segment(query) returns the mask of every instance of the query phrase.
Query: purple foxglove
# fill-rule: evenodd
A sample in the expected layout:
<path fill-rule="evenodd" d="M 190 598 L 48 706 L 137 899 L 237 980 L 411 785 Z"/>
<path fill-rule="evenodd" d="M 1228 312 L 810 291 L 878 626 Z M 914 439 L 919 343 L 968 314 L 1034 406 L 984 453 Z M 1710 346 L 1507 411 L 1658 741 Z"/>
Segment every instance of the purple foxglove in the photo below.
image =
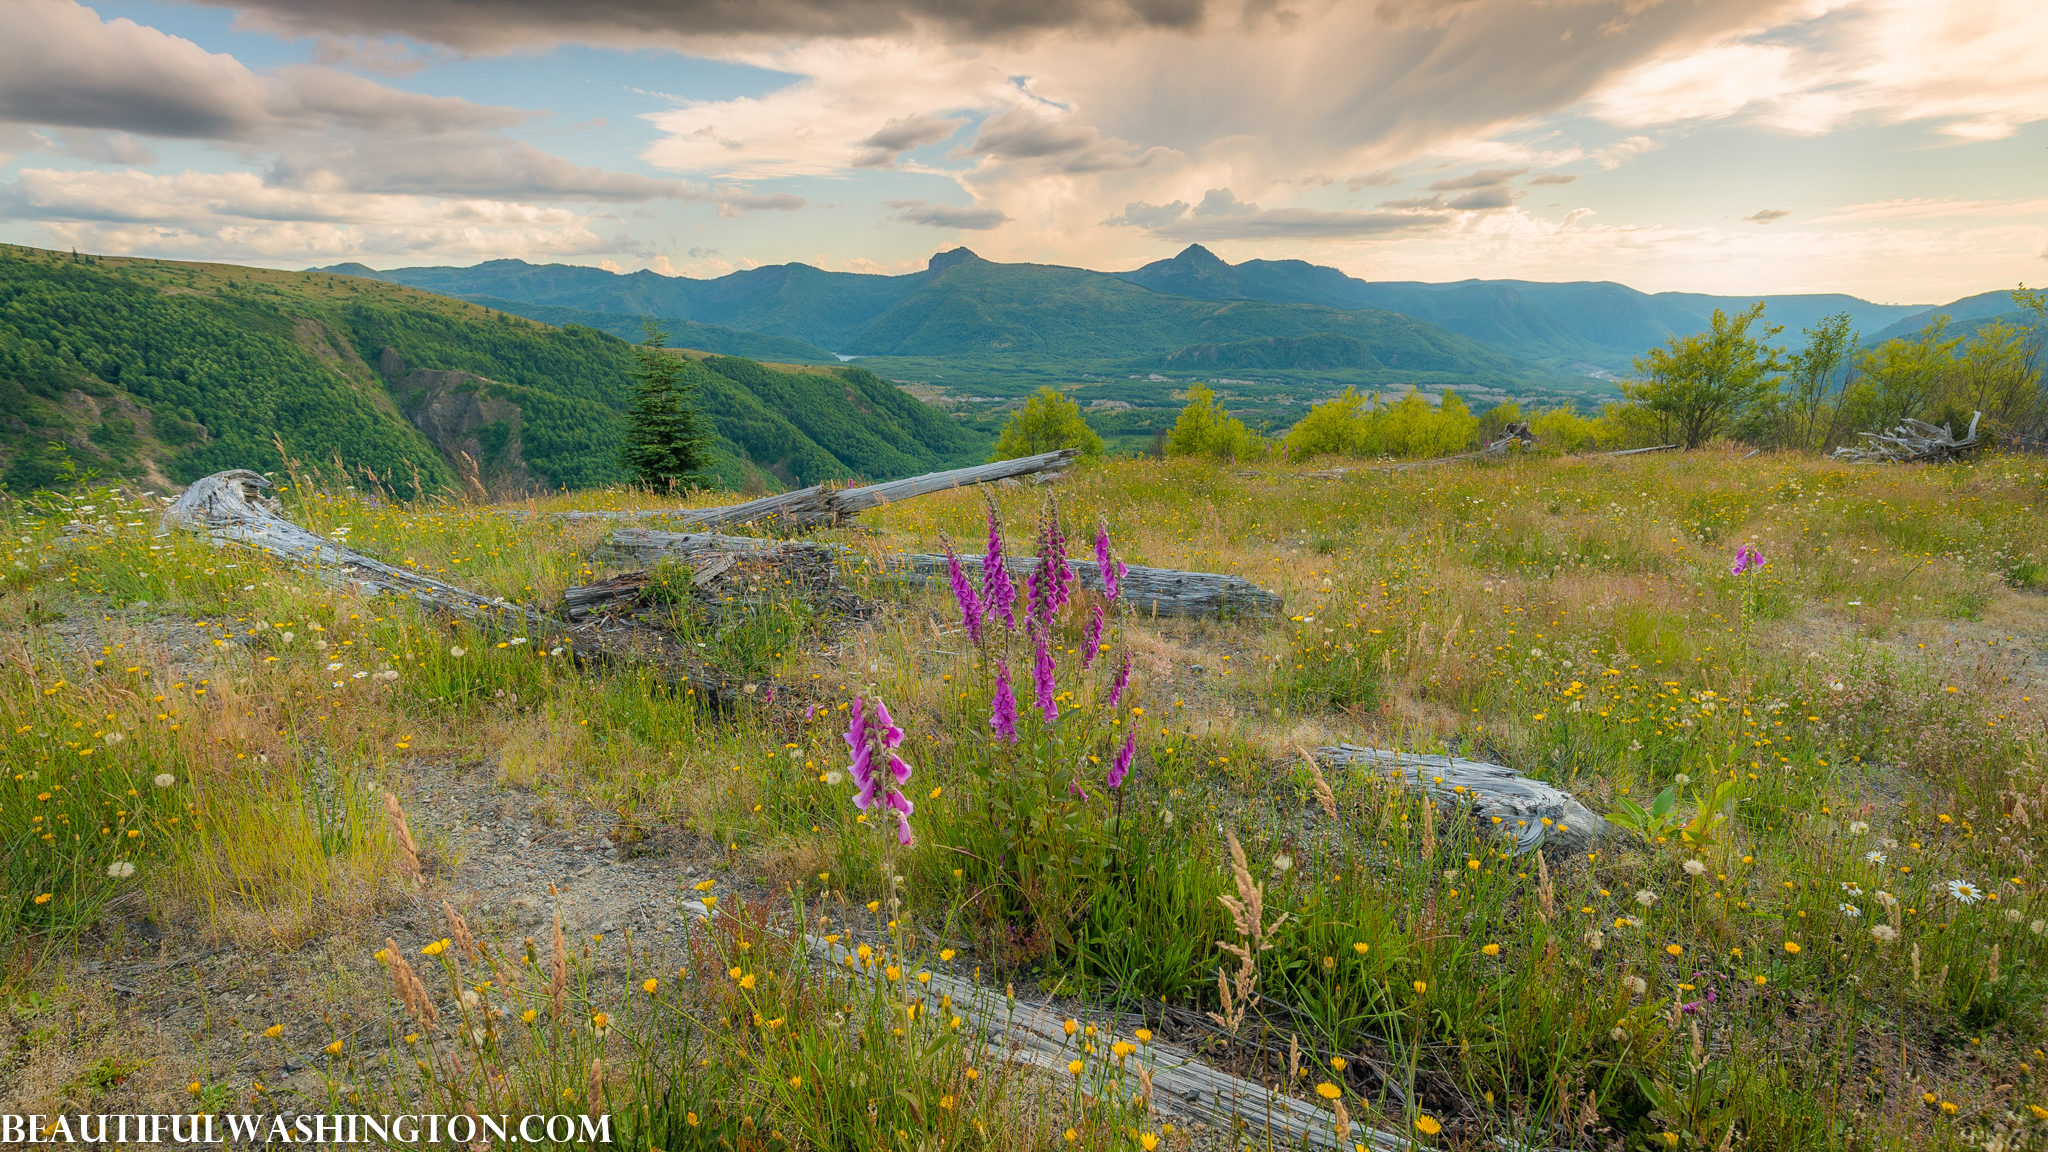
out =
<path fill-rule="evenodd" d="M 979 645 L 983 637 L 982 629 L 985 610 L 975 590 L 967 578 L 957 555 L 949 544 L 946 551 L 951 586 L 964 619 L 970 642 Z"/>
<path fill-rule="evenodd" d="M 1113 603 L 1119 596 L 1121 578 L 1127 568 L 1120 562 L 1114 562 L 1111 557 L 1109 536 L 1105 525 L 1099 523 L 1095 547 L 1098 569 L 1104 588 L 1104 597 Z"/>
<path fill-rule="evenodd" d="M 1097 602 L 1094 607 L 1092 616 L 1084 631 L 1083 670 L 1091 668 L 1099 649 L 1104 628 L 1104 610 L 1101 603 Z"/>
<path fill-rule="evenodd" d="M 852 705 L 846 740 L 852 752 L 850 775 L 859 788 L 854 800 L 857 809 L 865 811 L 876 804 L 879 792 L 881 802 L 898 814 L 898 841 L 907 846 L 912 840 L 908 819 L 915 807 L 899 788 L 911 778 L 911 769 L 894 750 L 902 744 L 904 733 L 893 722 L 884 703 L 879 699 L 875 700 L 872 718 L 868 715 L 865 698 L 856 698 Z M 886 757 L 887 780 L 875 769 L 874 760 L 878 754 Z"/>
<path fill-rule="evenodd" d="M 984 619 L 991 614 L 1000 614 L 1006 628 L 1014 632 L 1017 627 L 1014 612 L 1016 591 L 1007 571 L 999 522 L 993 502 L 988 505 L 988 536 L 983 568 L 983 583 L 980 601 Z"/>
<path fill-rule="evenodd" d="M 1015 744 L 1019 739 L 1017 724 L 1018 714 L 1014 692 L 1010 680 L 1010 672 L 1005 663 L 997 661 L 997 676 L 990 725 L 1000 739 Z"/>
<path fill-rule="evenodd" d="M 1130 732 L 1107 773 L 1106 782 L 1110 790 L 1119 789 L 1126 778 L 1135 756 L 1135 734 Z"/>
<path fill-rule="evenodd" d="M 1045 636 L 1041 631 L 1035 634 L 1036 652 L 1033 670 L 1033 677 L 1036 696 L 1035 703 L 1046 723 L 1050 724 L 1057 720 L 1059 712 L 1056 696 L 1055 665 Z"/>
<path fill-rule="evenodd" d="M 1107 705 L 1112 708 L 1116 707 L 1127 690 L 1132 669 L 1132 663 L 1131 656 L 1126 652 L 1107 701 Z"/>
<path fill-rule="evenodd" d="M 1066 554 L 1066 539 L 1057 521 L 1057 506 L 1054 505 L 1050 536 L 1052 560 L 1054 575 L 1052 608 L 1056 612 L 1064 608 L 1069 602 L 1074 588 L 1078 582 L 1078 577 Z"/>

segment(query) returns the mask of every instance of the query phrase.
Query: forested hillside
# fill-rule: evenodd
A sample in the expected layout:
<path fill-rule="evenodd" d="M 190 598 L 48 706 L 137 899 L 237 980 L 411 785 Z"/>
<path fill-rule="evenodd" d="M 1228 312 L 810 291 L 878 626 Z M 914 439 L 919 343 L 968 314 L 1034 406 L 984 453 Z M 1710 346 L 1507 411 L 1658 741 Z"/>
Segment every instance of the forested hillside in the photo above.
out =
<path fill-rule="evenodd" d="M 228 466 L 275 472 L 285 464 L 278 445 L 295 458 L 324 465 L 336 459 L 405 495 L 463 490 L 491 494 L 622 482 L 617 456 L 632 348 L 614 335 L 575 325 L 556 328 L 463 301 L 353 276 L 63 254 L 0 246 L 0 481 L 13 493 L 56 484 L 85 471 L 175 485 Z M 717 478 L 730 486 L 776 486 L 837 478 L 894 476 L 941 466 L 978 449 L 976 436 L 868 371 L 839 367 L 780 372 L 743 359 L 714 358 L 686 366 L 717 433 Z"/>

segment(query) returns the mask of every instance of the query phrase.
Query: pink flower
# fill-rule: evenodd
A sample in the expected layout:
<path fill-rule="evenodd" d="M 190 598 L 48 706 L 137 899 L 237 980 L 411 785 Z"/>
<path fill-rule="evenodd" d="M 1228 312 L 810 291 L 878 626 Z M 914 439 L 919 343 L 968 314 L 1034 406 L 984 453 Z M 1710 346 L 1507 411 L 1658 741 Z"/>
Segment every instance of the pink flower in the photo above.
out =
<path fill-rule="evenodd" d="M 984 619 L 991 614 L 1000 614 L 1006 627 L 1012 631 L 1016 629 L 1014 610 L 1016 590 L 1007 572 L 999 521 L 992 501 L 987 508 L 988 536 L 983 568 L 983 583 L 980 602 Z"/>
<path fill-rule="evenodd" d="M 1112 689 L 1107 701 L 1109 707 L 1116 707 L 1128 687 L 1132 666 L 1131 656 L 1126 651 L 1119 671 L 1113 683 Z"/>
<path fill-rule="evenodd" d="M 1741 576 L 1745 571 L 1759 570 L 1765 566 L 1764 558 L 1754 546 L 1747 544 L 1737 549 L 1730 570 L 1731 576 Z"/>
<path fill-rule="evenodd" d="M 1111 789 L 1119 789 L 1126 778 L 1135 756 L 1135 734 L 1130 732 L 1114 760 L 1106 778 L 1107 786 Z"/>
<path fill-rule="evenodd" d="M 1104 627 L 1104 609 L 1099 601 L 1095 604 L 1091 618 L 1084 630 L 1084 648 L 1082 653 L 1084 670 L 1091 668 L 1099 649 Z"/>
<path fill-rule="evenodd" d="M 1034 629 L 1034 638 L 1036 642 L 1036 653 L 1033 670 L 1036 704 L 1047 724 L 1057 721 L 1059 713 L 1056 697 L 1055 666 L 1044 633 Z"/>
<path fill-rule="evenodd" d="M 852 752 L 849 774 L 859 789 L 853 801 L 857 809 L 865 811 L 875 804 L 879 792 L 883 803 L 898 814 L 898 841 L 907 846 L 913 842 L 908 820 L 915 806 L 900 790 L 911 778 L 912 770 L 894 750 L 902 744 L 904 733 L 893 722 L 881 699 L 875 700 L 873 718 L 868 717 L 864 698 L 856 698 L 852 705 L 848 729 L 844 738 Z M 887 780 L 875 769 L 874 760 L 878 755 L 886 757 Z"/>
<path fill-rule="evenodd" d="M 1109 536 L 1106 527 L 1099 522 L 1095 548 L 1098 569 L 1104 588 L 1105 598 L 1112 602 L 1118 599 L 1120 580 L 1127 570 L 1123 563 L 1112 561 Z"/>
<path fill-rule="evenodd" d="M 982 642 L 982 628 L 986 611 L 965 573 L 958 557 L 949 543 L 946 549 L 951 586 L 963 616 L 970 641 L 978 645 Z"/>
<path fill-rule="evenodd" d="M 990 724 L 1000 738 L 1014 744 L 1019 740 L 1017 728 L 1018 715 L 1015 697 L 1006 663 L 998 661 L 996 682 Z"/>

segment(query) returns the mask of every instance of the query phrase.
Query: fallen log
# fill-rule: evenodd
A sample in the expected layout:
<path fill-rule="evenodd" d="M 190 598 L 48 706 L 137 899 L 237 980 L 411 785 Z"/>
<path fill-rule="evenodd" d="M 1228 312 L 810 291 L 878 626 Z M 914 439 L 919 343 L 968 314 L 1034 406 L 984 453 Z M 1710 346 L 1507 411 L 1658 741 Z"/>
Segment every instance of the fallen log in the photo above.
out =
<path fill-rule="evenodd" d="M 1655 446 L 1616 451 L 1605 453 L 1609 457 L 1619 457 L 1658 452 L 1675 449 L 1680 446 L 1673 444 Z"/>
<path fill-rule="evenodd" d="M 1341 744 L 1315 749 L 1314 756 L 1323 768 L 1368 768 L 1378 770 L 1402 787 L 1423 791 L 1443 809 L 1470 804 L 1475 817 L 1514 838 L 1518 854 L 1551 844 L 1573 852 L 1584 851 L 1612 831 L 1612 825 L 1566 792 L 1498 765 L 1450 756 L 1407 753 Z"/>
<path fill-rule="evenodd" d="M 1135 1066 L 1113 1085 L 1125 1099 L 1136 1099 L 1143 1089 L 1135 1068 L 1144 1067 L 1151 1076 L 1153 1108 L 1217 1126 L 1226 1133 L 1244 1132 L 1272 1139 L 1274 1147 L 1307 1147 L 1349 1152 L 1361 1141 L 1376 1152 L 1405 1152 L 1413 1146 L 1408 1139 L 1353 1121 L 1349 1140 L 1338 1140 L 1332 1111 L 1213 1069 L 1192 1051 L 1156 1041 L 1137 1049 Z M 990 1055 L 1037 1067 L 1062 1078 L 1069 1077 L 1068 1062 L 1077 1055 L 1065 1028 L 1066 1015 L 1052 1002 L 1015 999 L 994 988 L 935 971 L 928 984 L 905 985 L 905 995 L 923 1000 L 931 1012 L 943 1005 L 970 1022 L 978 1041 Z M 874 979 L 875 964 L 862 964 L 853 947 L 805 933 L 805 952 L 849 979 Z M 1095 1025 L 1097 1046 L 1105 1050 L 1118 1039 L 1131 1038 L 1147 1023 L 1142 1016 L 1110 1011 L 1082 1012 L 1080 1022 Z M 702 920 L 726 913 L 708 911 L 700 901 L 681 901 L 683 911 Z"/>
<path fill-rule="evenodd" d="M 663 683 L 698 692 L 717 706 L 731 706 L 746 690 L 720 671 L 708 666 L 664 630 L 637 621 L 603 617 L 579 626 L 501 597 L 487 597 L 410 570 L 375 560 L 283 518 L 275 500 L 264 495 L 275 487 L 258 473 L 237 468 L 197 480 L 164 512 L 163 526 L 201 533 L 220 546 L 240 545 L 307 569 L 324 582 L 353 588 L 363 594 L 394 593 L 478 622 L 489 628 L 559 642 L 558 651 L 579 661 L 651 665 Z"/>
<path fill-rule="evenodd" d="M 1024 477 L 1054 475 L 1067 469 L 1080 455 L 1076 449 L 1062 449 L 1047 453 L 852 488 L 819 485 L 726 507 L 694 509 L 598 511 L 554 513 L 563 519 L 659 519 L 669 524 L 705 528 L 740 524 L 767 530 L 800 532 L 840 524 L 860 513 L 895 502 L 945 490 Z"/>
<path fill-rule="evenodd" d="M 310 569 L 329 583 L 352 585 L 367 594 L 394 592 L 467 617 L 497 623 L 517 623 L 546 632 L 552 623 L 536 610 L 496 597 L 485 597 L 422 574 L 372 559 L 283 518 L 275 499 L 264 495 L 275 488 L 263 475 L 242 468 L 204 476 L 186 489 L 163 514 L 162 526 L 198 532 L 220 545 L 239 544 Z"/>
<path fill-rule="evenodd" d="M 1218 618 L 1278 615 L 1282 606 L 1281 597 L 1242 578 L 1230 575 L 1133 566 L 1121 578 L 1119 599 L 1144 616 Z M 667 557 L 694 566 L 720 553 L 773 554 L 792 545 L 767 540 L 702 533 L 674 533 L 640 529 L 623 529 L 613 533 L 598 551 L 600 558 L 650 564 Z M 898 554 L 876 557 L 839 547 L 835 551 L 853 568 L 875 578 L 921 582 L 946 579 L 950 573 L 946 556 L 926 554 Z M 1071 565 L 1081 584 L 1097 591 L 1103 590 L 1097 566 L 1084 562 Z M 1007 563 L 1014 577 L 1034 572 L 1038 561 L 1032 557 L 1011 557 Z M 960 557 L 962 568 L 978 583 L 982 571 L 981 557 Z"/>
<path fill-rule="evenodd" d="M 1943 463 L 1958 459 L 1981 446 L 1976 433 L 1982 412 L 1974 412 L 1965 436 L 1957 438 L 1951 425 L 1936 426 L 1910 417 L 1888 433 L 1868 432 L 1858 433 L 1870 444 L 1861 448 L 1841 446 L 1832 453 L 1833 458 L 1853 462 L 1882 462 L 1897 463 L 1920 462 Z"/>

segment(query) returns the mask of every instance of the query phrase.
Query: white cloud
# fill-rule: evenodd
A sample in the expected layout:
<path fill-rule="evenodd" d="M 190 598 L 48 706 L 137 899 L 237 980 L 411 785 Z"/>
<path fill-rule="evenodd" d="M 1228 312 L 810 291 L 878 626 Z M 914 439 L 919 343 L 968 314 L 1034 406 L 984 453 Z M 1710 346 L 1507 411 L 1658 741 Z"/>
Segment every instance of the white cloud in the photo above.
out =
<path fill-rule="evenodd" d="M 904 222 L 942 228 L 951 228 L 967 230 L 988 230 L 996 228 L 1009 221 L 1010 217 L 996 208 L 959 206 L 915 200 L 888 200 L 888 206 L 897 211 L 893 218 Z"/>
<path fill-rule="evenodd" d="M 2035 215 L 2048 215 L 2048 199 L 2001 200 L 1903 198 L 1846 205 L 1808 222 L 1814 224 L 1961 218 L 2006 218 Z"/>
<path fill-rule="evenodd" d="M 1590 223 L 1591 213 L 1578 209 L 1557 222 L 1517 209 L 1458 217 L 1449 227 L 1417 237 L 1319 248 L 1312 257 L 1368 279 L 1461 280 L 1483 267 L 1487 277 L 1618 281 L 1643 290 L 1749 294 L 1841 291 L 1852 285 L 1857 294 L 1880 302 L 1939 303 L 2039 275 L 2037 254 L 2048 241 L 2048 225 L 2012 224 L 1974 227 L 1902 228 L 1878 225 L 1855 230 L 1649 227 Z"/>
<path fill-rule="evenodd" d="M 57 243 L 102 252 L 277 260 L 320 259 L 367 255 L 426 255 L 479 258 L 509 255 L 569 255 L 620 250 L 591 231 L 586 217 L 566 209 L 514 202 L 282 188 L 266 184 L 254 174 L 186 172 L 163 177 L 145 173 L 26 169 L 9 185 L 0 185 L 0 204 L 10 216 L 37 221 Z"/>
<path fill-rule="evenodd" d="M 1794 21 L 1766 20 L 1706 44 L 1682 45 L 1602 85 L 1587 103 L 1592 113 L 1615 124 L 1641 127 L 1745 114 L 1766 127 L 1799 134 L 1819 134 L 1864 120 L 1887 124 L 1928 121 L 1943 134 L 1967 140 L 2001 139 L 2023 124 L 2048 118 L 2048 72 L 2039 62 L 2048 55 L 2048 7 L 2035 0 L 1985 0 L 1967 5 L 1911 0 L 1820 0 L 1793 14 Z"/>
<path fill-rule="evenodd" d="M 1191 213 L 1183 200 L 1161 206 L 1140 202 L 1128 203 L 1122 215 L 1103 221 L 1106 225 L 1139 227 L 1156 237 L 1178 241 L 1210 242 L 1228 240 L 1325 239 L 1388 235 L 1433 228 L 1446 223 L 1449 217 L 1414 213 L 1331 211 L 1303 208 L 1262 209 L 1256 204 L 1239 200 L 1229 189 L 1210 189 Z"/>

